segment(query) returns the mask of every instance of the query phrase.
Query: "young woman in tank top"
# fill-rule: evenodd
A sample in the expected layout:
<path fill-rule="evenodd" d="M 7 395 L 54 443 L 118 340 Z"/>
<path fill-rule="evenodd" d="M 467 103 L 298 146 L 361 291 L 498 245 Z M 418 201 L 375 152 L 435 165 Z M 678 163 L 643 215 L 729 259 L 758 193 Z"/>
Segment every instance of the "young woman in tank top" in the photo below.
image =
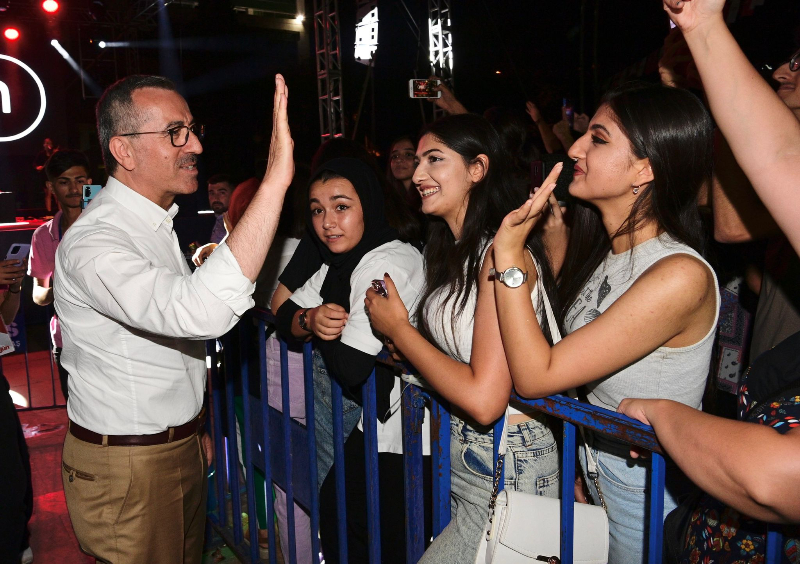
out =
<path fill-rule="evenodd" d="M 696 200 L 699 189 L 710 180 L 712 167 L 712 123 L 700 101 L 687 91 L 659 86 L 633 85 L 607 93 L 588 130 L 568 151 L 576 166 L 569 193 L 579 198 L 567 258 L 561 274 L 562 321 L 567 336 L 553 348 L 545 340 L 526 296 L 494 279 L 499 324 L 515 389 L 524 397 L 540 397 L 585 385 L 590 403 L 612 410 L 626 397 L 669 398 L 699 409 L 708 372 L 719 305 L 717 283 L 713 270 L 699 254 L 702 238 Z M 596 461 L 599 487 L 607 506 L 611 537 L 609 561 L 617 564 L 642 563 L 646 529 L 647 463 L 630 458 L 628 445 L 596 434 L 588 453 Z M 524 247 L 526 238 L 546 203 L 547 187 L 505 219 L 494 240 L 494 260 L 498 272 L 516 266 L 530 269 Z M 673 478 L 680 472 L 669 468 L 663 515 L 675 507 Z M 593 484 L 588 484 L 592 497 L 599 503 L 600 497 Z M 582 465 L 586 468 L 586 448 L 581 450 Z"/>
<path fill-rule="evenodd" d="M 527 199 L 526 189 L 515 187 L 498 134 L 483 117 L 466 114 L 446 117 L 430 125 L 420 141 L 416 153 L 419 163 L 412 178 L 422 197 L 422 211 L 431 217 L 428 242 L 425 247 L 426 287 L 417 309 L 417 328 L 412 326 L 391 277 L 385 276 L 389 299 L 368 290 L 366 301 L 373 327 L 393 342 L 395 347 L 415 366 L 423 378 L 451 404 L 451 479 L 452 521 L 426 551 L 421 562 L 450 563 L 474 563 L 481 532 L 485 530 L 494 469 L 491 424 L 507 410 L 512 385 L 498 327 L 494 293 L 489 271 L 492 266 L 491 241 L 504 216 Z M 518 412 L 510 420 L 504 487 L 554 497 L 558 496 L 558 449 L 550 429 L 530 414 Z M 544 311 L 535 285 L 538 276 L 552 289 L 554 283 L 539 235 L 529 241 L 538 268 L 531 266 L 528 281 L 520 289 L 532 311 Z"/>

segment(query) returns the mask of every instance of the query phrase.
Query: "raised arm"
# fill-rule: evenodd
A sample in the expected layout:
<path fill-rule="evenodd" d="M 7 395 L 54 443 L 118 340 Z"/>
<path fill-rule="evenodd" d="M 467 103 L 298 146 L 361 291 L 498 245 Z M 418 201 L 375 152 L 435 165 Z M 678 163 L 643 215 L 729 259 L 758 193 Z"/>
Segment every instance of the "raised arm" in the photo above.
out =
<path fill-rule="evenodd" d="M 395 298 L 398 294 L 391 277 L 385 277 L 389 298 L 383 298 L 373 290 L 368 291 L 366 301 L 373 327 L 378 331 L 393 341 L 395 346 L 419 372 L 422 377 L 447 400 L 465 412 L 480 424 L 489 425 L 502 415 L 508 403 L 511 389 L 511 381 L 499 331 L 493 290 L 489 270 L 493 266 L 489 249 L 479 277 L 477 304 L 475 312 L 471 359 L 469 364 L 461 362 L 442 352 L 424 338 L 408 321 L 408 316 L 401 300 Z M 530 288 L 535 284 L 535 269 L 531 260 L 528 268 Z M 527 295 L 530 303 L 530 289 Z"/>
<path fill-rule="evenodd" d="M 227 238 L 227 245 L 233 254 L 243 273 L 251 282 L 255 282 L 271 245 L 276 231 L 285 194 L 294 174 L 293 143 L 289 127 L 287 110 L 288 90 L 282 76 L 279 73 L 276 77 L 276 88 L 274 97 L 273 128 L 266 174 L 260 186 L 244 214 Z"/>
<path fill-rule="evenodd" d="M 800 214 L 795 213 L 800 206 L 800 196 L 797 191 L 797 180 L 800 176 L 800 123 L 748 61 L 725 24 L 722 14 L 724 0 L 664 0 L 664 8 L 683 33 L 698 69 L 715 120 L 730 145 L 734 155 L 761 199 L 796 251 L 800 252 Z"/>
<path fill-rule="evenodd" d="M 713 212 L 714 239 L 723 243 L 738 243 L 761 239 L 779 234 L 780 231 L 769 213 L 754 191 L 750 183 L 736 161 L 726 141 L 718 132 L 715 141 L 715 168 L 710 200 Z"/>
<path fill-rule="evenodd" d="M 551 349 L 536 319 L 531 300 L 516 288 L 509 288 L 498 281 L 494 282 L 501 336 L 515 389 L 524 397 L 542 397 L 597 380 L 640 359 L 661 346 L 680 347 L 697 343 L 708 333 L 715 318 L 717 305 L 713 275 L 701 261 L 687 255 L 675 255 L 660 260 L 643 273 L 631 287 L 601 315 L 588 324 L 567 336 Z M 495 237 L 494 258 L 497 270 L 502 270 L 522 264 L 525 258 L 524 243 L 555 185 L 551 183 L 518 209 L 507 216 Z"/>
<path fill-rule="evenodd" d="M 652 426 L 660 443 L 668 454 L 696 485 L 719 500 L 748 515 L 768 522 L 787 523 L 800 523 L 800 429 L 794 429 L 782 435 L 770 427 L 716 417 L 670 400 L 625 399 L 620 403 L 618 411 Z"/>

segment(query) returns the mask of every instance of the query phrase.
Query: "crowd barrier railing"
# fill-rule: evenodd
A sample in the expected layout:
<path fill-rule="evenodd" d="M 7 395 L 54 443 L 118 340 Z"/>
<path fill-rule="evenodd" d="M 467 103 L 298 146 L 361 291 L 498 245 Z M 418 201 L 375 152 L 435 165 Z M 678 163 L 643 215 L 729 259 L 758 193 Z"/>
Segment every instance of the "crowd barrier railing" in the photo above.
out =
<path fill-rule="evenodd" d="M 245 315 L 236 328 L 219 340 L 207 341 L 212 415 L 209 419 L 216 455 L 215 470 L 209 485 L 209 521 L 242 562 L 259 563 L 256 495 L 265 497 L 270 564 L 278 563 L 275 529 L 274 495 L 270 495 L 272 483 L 285 491 L 288 546 L 282 548 L 284 562 L 296 564 L 294 508 L 295 502 L 310 516 L 312 555 L 319 555 L 319 509 L 311 342 L 302 345 L 305 425 L 291 418 L 287 343 L 280 340 L 281 411 L 269 406 L 266 340 L 275 319 L 268 310 L 253 309 Z M 616 439 L 649 452 L 650 465 L 646 555 L 648 564 L 662 563 L 665 460 L 652 428 L 628 417 L 559 395 L 530 401 L 513 395 L 514 399 L 563 422 L 561 481 L 561 563 L 573 563 L 574 521 L 574 487 L 576 460 L 576 431 L 578 426 Z M 431 415 L 432 515 L 433 537 L 437 536 L 450 521 L 450 415 L 446 405 L 436 394 L 409 383 L 403 387 L 402 404 L 404 459 L 406 562 L 417 562 L 425 551 L 423 477 L 422 424 L 427 404 Z M 362 387 L 369 550 L 369 561 L 374 564 L 381 562 L 379 486 L 375 371 Z M 347 553 L 342 389 L 333 378 L 331 382 L 334 447 L 334 473 L 337 508 L 340 563 L 348 562 Z M 780 564 L 782 538 L 778 530 L 769 529 L 765 564 Z M 240 446 L 237 440 L 234 400 L 238 390 L 243 398 L 243 425 Z M 256 492 L 253 476 L 256 469 L 263 473 L 267 486 L 264 492 Z M 500 437 L 502 419 L 494 425 L 495 463 Z M 241 480 L 238 445 L 245 454 L 243 468 L 247 479 Z M 386 350 L 380 353 L 378 361 L 394 364 Z M 242 494 L 244 494 L 249 524 L 244 526 Z M 248 346 L 257 343 L 257 356 Z M 407 372 L 413 368 L 403 365 Z"/>

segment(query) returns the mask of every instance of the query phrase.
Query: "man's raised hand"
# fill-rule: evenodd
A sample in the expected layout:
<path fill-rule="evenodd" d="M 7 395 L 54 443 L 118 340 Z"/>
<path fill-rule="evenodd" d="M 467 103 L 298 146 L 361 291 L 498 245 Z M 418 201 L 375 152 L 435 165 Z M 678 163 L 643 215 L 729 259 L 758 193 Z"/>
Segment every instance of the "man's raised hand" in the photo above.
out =
<path fill-rule="evenodd" d="M 288 121 L 288 88 L 282 75 L 277 74 L 275 78 L 276 87 L 274 96 L 273 117 L 273 125 L 266 173 L 262 185 L 273 184 L 285 189 L 290 185 L 294 174 L 293 143 Z"/>

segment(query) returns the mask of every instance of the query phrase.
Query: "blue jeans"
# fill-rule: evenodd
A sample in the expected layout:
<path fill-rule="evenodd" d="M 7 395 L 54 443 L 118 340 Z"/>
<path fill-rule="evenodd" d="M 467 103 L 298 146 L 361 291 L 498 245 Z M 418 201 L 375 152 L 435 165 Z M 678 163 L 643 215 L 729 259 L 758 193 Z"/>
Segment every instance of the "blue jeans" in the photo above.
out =
<path fill-rule="evenodd" d="M 322 486 L 323 482 L 334 462 L 332 407 L 331 394 L 331 380 L 321 354 L 318 350 L 313 349 L 313 379 L 315 427 L 317 454 L 318 488 Z M 346 441 L 348 437 L 360 419 L 361 413 L 361 405 L 343 396 L 343 441 Z"/>
<path fill-rule="evenodd" d="M 488 521 L 488 505 L 492 489 L 494 472 L 493 455 L 493 432 L 481 433 L 456 417 L 451 415 L 451 454 L 451 521 L 423 555 L 419 563 L 438 564 L 474 563 L 481 534 L 486 532 Z M 559 464 L 558 447 L 550 429 L 535 419 L 509 428 L 505 464 L 504 488 L 557 498 L 559 494 Z"/>
<path fill-rule="evenodd" d="M 590 444 L 593 456 L 597 462 L 598 480 L 608 510 L 609 528 L 609 562 L 616 564 L 641 564 L 646 561 L 647 525 L 648 521 L 650 460 L 630 459 L 628 445 L 595 434 Z M 666 488 L 664 498 L 664 517 L 676 507 L 675 498 L 684 486 L 682 474 L 673 465 L 668 463 L 666 477 Z M 597 505 L 601 504 L 595 485 L 588 479 L 589 492 Z M 585 475 L 587 467 L 585 447 L 581 444 L 579 458 Z"/>

